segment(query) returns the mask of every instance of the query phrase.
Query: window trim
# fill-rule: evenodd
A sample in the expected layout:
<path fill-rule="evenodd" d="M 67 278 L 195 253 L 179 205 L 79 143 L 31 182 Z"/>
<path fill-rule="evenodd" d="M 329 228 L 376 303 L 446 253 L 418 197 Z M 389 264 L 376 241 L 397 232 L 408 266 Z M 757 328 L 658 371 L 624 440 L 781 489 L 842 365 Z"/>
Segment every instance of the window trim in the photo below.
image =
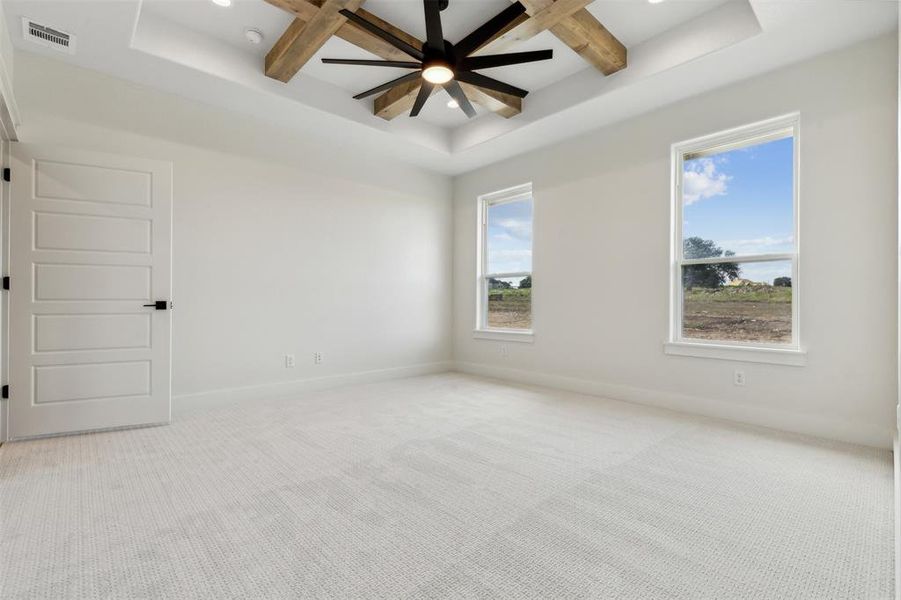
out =
<path fill-rule="evenodd" d="M 671 148 L 672 185 L 671 190 L 670 315 L 668 342 L 664 345 L 665 353 L 670 354 L 755 362 L 767 362 L 800 366 L 806 362 L 806 353 L 802 344 L 800 311 L 801 295 L 800 264 L 801 260 L 800 217 L 800 152 L 801 142 L 800 113 L 790 114 L 673 144 Z M 736 256 L 701 259 L 683 259 L 683 219 L 682 180 L 685 157 L 695 158 L 712 155 L 739 148 L 785 138 L 793 137 L 793 221 L 794 252 Z M 770 261 L 791 261 L 792 289 L 792 342 L 786 343 L 745 342 L 726 340 L 707 340 L 682 337 L 682 305 L 683 301 L 682 266 L 694 264 L 711 264 L 721 262 L 765 262 Z"/>
<path fill-rule="evenodd" d="M 477 245 L 476 301 L 476 320 L 473 333 L 474 338 L 513 342 L 532 343 L 534 332 L 534 297 L 532 297 L 533 320 L 531 329 L 494 328 L 487 326 L 487 316 L 488 292 L 487 279 L 492 278 L 525 277 L 534 274 L 534 263 L 530 272 L 488 273 L 487 218 L 489 207 L 532 198 L 532 211 L 533 248 L 534 246 L 534 229 L 535 207 L 532 182 L 523 184 L 478 196 L 477 227 L 478 234 Z"/>

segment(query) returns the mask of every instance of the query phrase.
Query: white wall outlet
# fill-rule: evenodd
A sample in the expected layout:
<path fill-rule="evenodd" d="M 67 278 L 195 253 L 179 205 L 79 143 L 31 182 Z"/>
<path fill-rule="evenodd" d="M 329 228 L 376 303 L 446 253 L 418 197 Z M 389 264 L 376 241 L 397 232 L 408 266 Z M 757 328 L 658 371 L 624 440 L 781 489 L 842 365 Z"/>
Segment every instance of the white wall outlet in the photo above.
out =
<path fill-rule="evenodd" d="M 313 364 L 316 365 L 320 365 L 322 362 L 322 353 L 318 352 L 314 352 L 313 355 Z"/>
<path fill-rule="evenodd" d="M 501 356 L 505 359 L 509 357 L 509 353 L 508 346 L 505 344 L 501 344 L 500 348 L 500 352 Z"/>
<path fill-rule="evenodd" d="M 295 357 L 295 355 L 291 354 L 286 354 L 284 358 L 285 358 L 285 368 L 295 368 L 296 364 Z"/>
<path fill-rule="evenodd" d="M 735 370 L 734 373 L 734 385 L 739 386 L 745 386 L 746 380 L 744 371 Z"/>

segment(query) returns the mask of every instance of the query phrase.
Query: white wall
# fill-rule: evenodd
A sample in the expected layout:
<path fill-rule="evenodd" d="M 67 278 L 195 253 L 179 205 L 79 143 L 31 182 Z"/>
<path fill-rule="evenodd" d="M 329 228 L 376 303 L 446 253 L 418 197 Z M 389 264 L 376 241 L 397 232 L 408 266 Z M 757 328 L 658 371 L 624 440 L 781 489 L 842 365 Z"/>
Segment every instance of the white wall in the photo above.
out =
<path fill-rule="evenodd" d="M 894 36 L 875 40 L 709 93 L 625 122 L 458 177 L 455 181 L 455 358 L 464 370 L 547 384 L 890 448 L 897 386 L 897 94 L 896 41 Z M 670 186 L 670 145 L 675 142 L 795 111 L 802 115 L 801 183 L 802 341 L 809 351 L 808 365 L 801 368 L 668 356 L 662 352 L 668 325 Z M 499 342 L 473 339 L 476 269 L 476 196 L 531 180 L 534 184 L 535 206 L 534 261 L 534 344 L 508 343 L 509 357 L 503 359 Z M 738 364 L 747 373 L 747 387 L 733 387 L 732 373 Z"/>
<path fill-rule="evenodd" d="M 0 1 L 0 137 L 9 140 L 16 140 L 16 131 L 20 118 L 14 93 L 14 51 L 7 24 L 5 11 L 2 10 L 2 1 Z"/>
<path fill-rule="evenodd" d="M 452 225 L 449 178 L 356 152 L 352 139 L 311 139 L 198 103 L 26 53 L 18 53 L 16 88 L 22 115 L 21 140 L 170 160 L 174 162 L 174 282 L 173 389 L 175 396 L 215 390 L 438 363 L 450 360 Z M 284 353 L 297 354 L 297 368 L 284 368 Z M 312 365 L 312 352 L 323 352 L 323 365 Z"/>

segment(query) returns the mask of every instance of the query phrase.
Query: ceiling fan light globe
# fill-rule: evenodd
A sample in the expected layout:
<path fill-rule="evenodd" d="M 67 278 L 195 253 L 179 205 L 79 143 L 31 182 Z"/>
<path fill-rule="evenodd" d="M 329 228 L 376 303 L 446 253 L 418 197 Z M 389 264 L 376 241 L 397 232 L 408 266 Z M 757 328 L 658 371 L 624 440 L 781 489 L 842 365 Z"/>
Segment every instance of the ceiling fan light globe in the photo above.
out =
<path fill-rule="evenodd" d="M 423 79 L 433 84 L 443 84 L 451 81 L 454 77 L 454 71 L 447 66 L 443 65 L 432 65 L 423 69 L 422 74 Z"/>

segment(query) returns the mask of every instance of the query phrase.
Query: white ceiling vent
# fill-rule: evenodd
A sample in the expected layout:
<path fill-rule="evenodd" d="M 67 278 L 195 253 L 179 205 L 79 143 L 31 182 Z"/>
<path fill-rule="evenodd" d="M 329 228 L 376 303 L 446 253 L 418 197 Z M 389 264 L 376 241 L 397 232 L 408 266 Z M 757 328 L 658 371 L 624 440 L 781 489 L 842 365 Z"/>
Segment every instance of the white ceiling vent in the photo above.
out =
<path fill-rule="evenodd" d="M 36 22 L 23 17 L 23 37 L 27 40 L 42 46 L 70 54 L 74 54 L 75 48 L 75 37 L 67 33 Z"/>

